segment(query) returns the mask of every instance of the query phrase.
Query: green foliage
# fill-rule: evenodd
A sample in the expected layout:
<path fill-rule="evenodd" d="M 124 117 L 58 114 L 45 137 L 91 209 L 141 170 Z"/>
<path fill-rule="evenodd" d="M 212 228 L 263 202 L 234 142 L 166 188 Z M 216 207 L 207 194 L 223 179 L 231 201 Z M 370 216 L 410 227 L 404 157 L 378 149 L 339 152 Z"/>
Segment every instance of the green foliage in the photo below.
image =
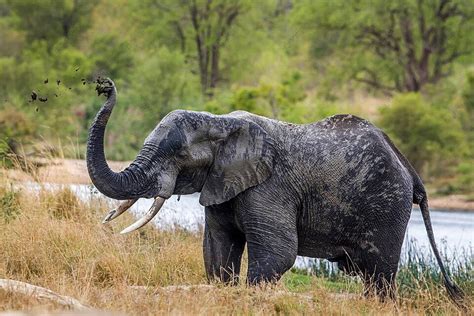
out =
<path fill-rule="evenodd" d="M 108 77 L 116 79 L 123 78 L 130 72 L 133 66 L 134 58 L 130 45 L 126 42 L 113 35 L 101 35 L 94 39 L 90 55 L 94 62 L 94 74 Z"/>
<path fill-rule="evenodd" d="M 299 73 L 295 73 L 286 80 L 279 84 L 272 85 L 270 84 L 262 84 L 257 87 L 253 87 L 241 88 L 234 93 L 230 106 L 230 110 L 242 110 L 269 117 L 291 121 L 298 123 L 305 119 L 303 117 L 295 115 L 295 107 L 299 107 L 299 114 L 305 110 L 297 104 L 305 99 L 305 94 L 302 90 L 300 83 L 301 78 Z"/>
<path fill-rule="evenodd" d="M 261 96 L 261 91 L 257 88 L 242 88 L 235 92 L 231 105 L 231 111 L 240 110 L 251 112 L 259 115 L 268 116 L 272 116 L 270 105 L 265 98 Z M 258 102 L 262 100 L 264 102 Z"/>
<path fill-rule="evenodd" d="M 11 155 L 19 154 L 21 144 L 29 144 L 37 135 L 34 123 L 22 112 L 20 112 L 11 107 L 0 110 L 0 165 L 3 164 L 9 166 L 11 165 Z"/>
<path fill-rule="evenodd" d="M 472 71 L 467 74 L 467 82 L 462 95 L 464 103 L 469 113 L 472 115 L 474 114 L 474 71 Z"/>
<path fill-rule="evenodd" d="M 449 73 L 453 62 L 462 57 L 466 60 L 472 60 L 473 44 L 470 34 L 473 27 L 473 18 L 474 6 L 472 1 L 455 0 L 451 1 L 439 0 L 430 1 L 418 0 L 395 1 L 373 0 L 358 0 L 314 1 L 309 0 L 298 2 L 293 14 L 294 23 L 300 27 L 309 29 L 312 55 L 319 67 L 333 72 L 333 68 L 344 69 L 344 72 L 340 73 L 342 81 L 352 79 L 384 93 L 419 91 L 427 84 L 439 81 Z M 338 58 L 339 63 L 327 64 L 327 58 Z"/>
<path fill-rule="evenodd" d="M 24 31 L 29 42 L 37 40 L 48 40 L 48 44 L 53 44 L 58 40 L 64 38 L 73 43 L 77 42 L 82 34 L 87 30 L 91 22 L 91 12 L 94 5 L 94 1 L 84 0 L 86 1 L 62 0 L 44 0 L 40 1 L 32 0 L 8 0 L 7 2 L 11 11 L 17 18 L 14 24 L 19 30 Z"/>
<path fill-rule="evenodd" d="M 130 80 L 131 84 L 127 102 L 132 106 L 138 107 L 145 113 L 153 113 L 153 115 L 145 118 L 145 126 L 153 128 L 157 121 L 173 109 L 182 108 L 186 105 L 191 106 L 200 101 L 199 84 L 198 77 L 192 74 L 187 71 L 185 63 L 184 56 L 175 51 L 171 51 L 167 48 L 163 47 L 151 53 L 149 57 L 141 62 L 132 75 Z"/>
<path fill-rule="evenodd" d="M 465 111 L 460 118 L 462 124 L 468 140 L 470 151 L 471 149 L 471 155 L 474 155 L 474 94 L 474 71 L 469 71 L 466 77 L 466 83 L 462 93 L 462 99 Z"/>
<path fill-rule="evenodd" d="M 6 184 L 2 184 L 0 187 L 0 218 L 6 223 L 8 223 L 16 218 L 20 213 L 19 192 L 13 189 L 12 187 L 8 188 Z"/>
<path fill-rule="evenodd" d="M 283 279 L 283 281 L 287 289 L 293 292 L 302 292 L 307 291 L 311 289 L 312 281 L 312 277 L 306 273 L 301 273 L 297 270 L 294 269 L 284 274 Z"/>
<path fill-rule="evenodd" d="M 164 47 L 153 52 L 150 58 L 137 62 L 137 66 L 128 78 L 129 85 L 116 81 L 119 89 L 124 88 L 125 92 L 111 120 L 108 132 L 107 152 L 112 159 L 124 160 L 133 159 L 143 143 L 144 138 L 154 129 L 158 121 L 171 111 L 180 108 L 191 108 L 196 104 L 200 103 L 201 98 L 198 78 L 187 71 L 183 55 Z M 86 109 L 87 125 L 98 110 L 100 101 Z"/>
<path fill-rule="evenodd" d="M 433 162 L 440 158 L 447 159 L 459 157 L 459 155 L 465 153 L 465 147 L 464 136 L 459 122 L 451 114 L 449 110 L 432 106 L 423 101 L 422 97 L 419 94 L 413 93 L 397 95 L 390 106 L 381 107 L 379 124 L 388 134 L 412 164 L 418 172 L 422 172 L 426 163 Z"/>
<path fill-rule="evenodd" d="M 457 166 L 457 173 L 458 175 L 456 183 L 456 190 L 465 193 L 470 193 L 474 192 L 474 159 L 464 161 Z"/>
<path fill-rule="evenodd" d="M 147 135 L 165 114 L 177 108 L 207 111 L 218 114 L 241 110 L 295 123 L 309 123 L 337 113 L 351 113 L 374 119 L 378 113 L 374 105 L 360 105 L 360 95 L 372 99 L 397 90 L 421 90 L 425 101 L 417 105 L 406 121 L 396 118 L 407 115 L 410 107 L 392 106 L 396 111 L 382 110 L 381 120 L 401 148 L 418 167 L 428 165 L 424 174 L 457 176 L 461 172 L 455 166 L 466 162 L 474 147 L 474 101 L 474 76 L 472 72 L 472 43 L 469 39 L 473 8 L 472 2 L 458 0 L 354 1 L 279 1 L 273 0 L 251 1 L 203 0 L 178 2 L 170 0 L 43 0 L 0 0 L 0 113 L 13 110 L 24 119 L 26 128 L 18 126 L 17 136 L 0 129 L 0 151 L 4 157 L 11 149 L 7 139 L 23 144 L 41 138 L 51 143 L 74 144 L 73 157 L 83 157 L 88 128 L 103 100 L 95 95 L 93 80 L 98 75 L 112 77 L 119 89 L 119 102 L 107 129 L 106 150 L 108 159 L 133 159 Z M 452 187 L 466 193 L 467 180 L 459 176 Z M 33 90 L 48 102 L 29 102 Z M 408 45 L 403 30 L 411 29 L 412 45 Z M 408 133 L 399 126 L 402 121 L 410 126 Z M 422 19 L 429 36 L 423 38 Z M 421 58 L 429 51 L 428 64 Z M 429 42 L 433 50 L 423 50 Z M 453 69 L 455 75 L 446 78 Z M 34 132 L 26 132 L 30 125 Z"/>
<path fill-rule="evenodd" d="M 203 107 L 203 110 L 214 114 L 225 114 L 229 112 L 230 112 L 229 105 L 228 96 L 226 95 L 224 96 L 220 94 L 217 94 L 217 96 L 210 100 L 205 103 Z"/>

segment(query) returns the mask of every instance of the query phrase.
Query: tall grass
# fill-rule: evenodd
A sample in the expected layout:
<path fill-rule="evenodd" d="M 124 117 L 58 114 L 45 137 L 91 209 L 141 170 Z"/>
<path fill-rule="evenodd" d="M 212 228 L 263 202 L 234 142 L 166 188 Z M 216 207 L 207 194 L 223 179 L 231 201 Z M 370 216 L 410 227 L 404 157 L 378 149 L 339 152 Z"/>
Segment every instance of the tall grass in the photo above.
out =
<path fill-rule="evenodd" d="M 416 239 L 408 239 L 405 242 L 401 255 L 397 280 L 399 288 L 412 288 L 422 280 L 429 283 L 442 284 L 442 275 L 435 257 L 431 250 L 427 251 L 421 248 L 418 244 Z M 442 255 L 445 254 L 442 258 L 447 272 L 456 282 L 464 286 L 474 295 L 474 255 L 472 246 L 463 247 L 459 247 L 455 249 L 449 249 L 445 241 L 437 245 Z M 300 273 L 304 273 L 311 274 L 333 280 L 339 280 L 345 277 L 344 273 L 337 268 L 337 263 L 332 263 L 326 260 L 315 259 L 306 262 L 308 269 L 294 269 Z M 448 257 L 446 253 L 451 253 L 452 255 Z"/>
<path fill-rule="evenodd" d="M 414 254 L 410 265 L 402 266 L 399 277 L 400 297 L 397 307 L 361 297 L 361 284 L 356 279 L 315 268 L 311 275 L 290 272 L 285 275 L 282 282 L 275 285 L 259 287 L 248 287 L 244 284 L 234 287 L 226 287 L 219 284 L 209 287 L 170 290 L 165 286 L 202 284 L 206 283 L 202 255 L 202 233 L 191 233 L 183 230 L 159 231 L 149 226 L 138 233 L 124 236 L 118 235 L 115 227 L 121 227 L 132 220 L 128 214 L 118 220 L 118 225 L 106 226 L 100 224 L 102 216 L 110 207 L 106 201 L 100 198 L 81 201 L 68 189 L 51 190 L 43 188 L 38 191 L 33 191 L 26 188 L 17 189 L 4 181 L 0 186 L 0 277 L 22 281 L 45 287 L 61 294 L 71 296 L 97 309 L 141 315 L 176 314 L 354 314 L 440 313 L 445 314 L 457 313 L 457 309 L 450 303 L 439 281 L 435 271 L 428 273 L 430 264 L 423 265 Z M 0 290 L 0 310 L 20 309 L 24 310 L 65 309 L 56 304 L 39 300 L 35 298 Z M 463 266 L 450 270 L 472 298 L 472 262 L 463 261 Z M 147 291 L 132 285 L 146 286 Z M 358 293 L 352 297 L 346 293 Z"/>
<path fill-rule="evenodd" d="M 432 252 L 421 251 L 415 239 L 406 240 L 405 246 L 405 250 L 402 254 L 402 262 L 400 265 L 397 280 L 399 291 L 401 295 L 412 296 L 424 291 L 429 292 L 436 288 L 442 287 L 443 283 L 443 278 L 437 262 Z M 474 262 L 473 249 L 469 246 L 454 249 L 451 257 L 444 255 L 443 260 L 447 272 L 457 284 L 461 286 L 468 296 L 474 296 Z M 443 255 L 449 253 L 447 242 L 443 242 L 437 246 Z"/>

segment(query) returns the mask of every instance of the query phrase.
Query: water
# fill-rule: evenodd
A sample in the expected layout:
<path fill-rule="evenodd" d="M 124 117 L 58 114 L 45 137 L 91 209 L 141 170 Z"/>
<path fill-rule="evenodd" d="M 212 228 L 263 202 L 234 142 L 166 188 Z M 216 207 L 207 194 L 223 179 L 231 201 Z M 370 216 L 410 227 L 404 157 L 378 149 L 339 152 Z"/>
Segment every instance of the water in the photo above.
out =
<path fill-rule="evenodd" d="M 474 244 L 474 212 L 458 212 L 434 209 L 430 213 L 433 227 L 437 244 L 442 244 L 446 245 L 447 250 L 455 251 L 455 249 L 472 247 Z M 173 196 L 167 201 L 160 212 L 153 221 L 154 225 L 161 229 L 172 229 L 177 226 L 193 231 L 199 230 L 204 224 L 204 208 L 198 203 L 199 194 L 193 194 L 191 195 L 181 196 L 180 201 L 177 201 L 177 197 Z M 405 240 L 415 239 L 419 247 L 430 251 L 430 246 L 423 220 L 419 208 L 415 207 L 412 212 L 406 233 Z M 143 199 L 138 201 L 132 208 L 132 212 L 139 216 L 143 215 L 151 206 L 152 200 L 147 200 Z"/>
<path fill-rule="evenodd" d="M 439 209 L 431 209 L 430 213 L 436 241 L 438 246 L 444 252 L 443 256 L 449 260 L 459 251 L 468 250 L 472 250 L 474 243 L 474 212 L 458 212 Z M 204 207 L 199 204 L 199 194 L 183 195 L 178 202 L 178 196 L 173 196 L 165 202 L 161 210 L 151 223 L 160 229 L 172 230 L 177 227 L 186 229 L 192 231 L 199 231 L 204 226 Z M 428 254 L 431 250 L 421 214 L 420 210 L 416 206 L 412 212 L 405 238 L 405 243 L 410 240 L 415 240 L 417 247 L 424 253 Z M 92 186 L 84 185 L 70 185 L 70 187 L 81 199 L 85 200 L 102 197 Z M 145 213 L 150 207 L 153 201 L 152 199 L 140 199 L 131 209 L 132 213 L 139 217 Z M 295 265 L 299 267 L 307 267 L 313 262 L 309 258 L 299 257 Z M 57 188 L 59 185 L 47 184 L 45 188 Z M 32 183 L 28 185 L 34 189 L 39 189 L 38 185 Z M 112 205 L 116 206 L 119 202 L 113 202 Z"/>

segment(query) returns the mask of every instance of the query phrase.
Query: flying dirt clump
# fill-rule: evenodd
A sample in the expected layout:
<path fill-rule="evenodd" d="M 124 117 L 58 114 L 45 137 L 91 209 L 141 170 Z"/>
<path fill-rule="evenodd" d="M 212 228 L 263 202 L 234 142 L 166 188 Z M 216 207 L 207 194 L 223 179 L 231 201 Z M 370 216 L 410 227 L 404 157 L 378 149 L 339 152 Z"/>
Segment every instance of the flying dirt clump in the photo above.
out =
<path fill-rule="evenodd" d="M 47 102 L 49 97 L 50 96 L 46 95 L 40 96 L 40 93 L 34 90 L 31 93 L 29 103 L 30 103 L 38 101 L 43 102 Z M 93 80 L 89 80 L 85 78 L 81 78 L 80 80 L 82 84 L 82 85 L 98 83 L 96 84 L 101 85 L 106 82 L 105 81 L 99 77 L 97 79 Z M 60 86 L 62 81 L 60 79 L 56 79 L 55 83 L 58 87 Z M 49 78 L 45 78 L 42 83 L 45 84 L 45 85 L 49 83 Z M 53 93 L 56 98 L 60 96 L 59 92 L 54 92 L 56 93 Z M 81 67 L 77 67 L 76 66 L 75 71 L 76 73 L 80 68 Z M 100 93 L 104 93 L 104 91 L 97 88 L 95 89 L 98 91 L 103 91 Z M 68 87 L 64 87 L 72 91 L 72 87 Z M 36 108 L 36 111 L 38 111 L 38 108 Z"/>
<path fill-rule="evenodd" d="M 38 96 L 37 92 L 33 90 L 31 94 L 31 99 L 30 103 L 31 102 L 36 100 Z"/>

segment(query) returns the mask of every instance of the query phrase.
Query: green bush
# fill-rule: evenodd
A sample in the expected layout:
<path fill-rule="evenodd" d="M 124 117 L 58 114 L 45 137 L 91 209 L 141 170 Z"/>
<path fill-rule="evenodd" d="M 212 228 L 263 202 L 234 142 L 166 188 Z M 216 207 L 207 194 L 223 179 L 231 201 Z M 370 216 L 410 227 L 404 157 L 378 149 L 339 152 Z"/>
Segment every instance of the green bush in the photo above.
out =
<path fill-rule="evenodd" d="M 419 94 L 413 93 L 397 95 L 390 106 L 381 107 L 379 124 L 388 134 L 412 164 L 418 172 L 423 172 L 426 164 L 442 160 L 457 159 L 463 155 L 466 151 L 466 146 L 464 136 L 460 122 L 454 118 L 448 109 L 444 108 L 436 107 L 426 103 Z"/>
<path fill-rule="evenodd" d="M 297 72 L 293 72 L 286 80 L 278 84 L 270 84 L 262 83 L 256 87 L 244 87 L 235 91 L 230 104 L 230 110 L 244 110 L 256 114 L 297 123 L 305 122 L 309 109 L 301 103 L 306 97 L 300 81 L 302 76 Z"/>
<path fill-rule="evenodd" d="M 230 105 L 231 111 L 241 110 L 264 116 L 272 116 L 272 109 L 268 100 L 261 90 L 261 87 L 245 87 L 237 90 L 234 94 L 233 99 Z"/>
<path fill-rule="evenodd" d="M 467 82 L 462 94 L 463 100 L 466 107 L 469 113 L 474 113 L 474 71 L 472 71 L 467 74 Z"/>
<path fill-rule="evenodd" d="M 12 188 L 8 188 L 7 185 L 2 185 L 0 188 L 0 218 L 6 223 L 8 223 L 16 218 L 20 213 L 19 192 Z"/>
<path fill-rule="evenodd" d="M 94 39 L 92 46 L 91 58 L 93 59 L 95 66 L 94 73 L 116 79 L 120 78 L 125 78 L 132 68 L 134 61 L 130 45 L 126 42 L 117 38 L 116 36 L 110 35 L 101 35 Z"/>
<path fill-rule="evenodd" d="M 19 154 L 21 144 L 29 144 L 36 136 L 35 124 L 22 112 L 18 111 L 11 107 L 0 110 L 0 164 L 2 165 L 11 166 L 12 163 L 10 159 L 14 155 Z"/>
<path fill-rule="evenodd" d="M 461 163 L 457 166 L 457 174 L 458 174 L 456 182 L 456 190 L 465 193 L 474 193 L 474 159 L 470 159 L 472 160 L 465 161 Z"/>

